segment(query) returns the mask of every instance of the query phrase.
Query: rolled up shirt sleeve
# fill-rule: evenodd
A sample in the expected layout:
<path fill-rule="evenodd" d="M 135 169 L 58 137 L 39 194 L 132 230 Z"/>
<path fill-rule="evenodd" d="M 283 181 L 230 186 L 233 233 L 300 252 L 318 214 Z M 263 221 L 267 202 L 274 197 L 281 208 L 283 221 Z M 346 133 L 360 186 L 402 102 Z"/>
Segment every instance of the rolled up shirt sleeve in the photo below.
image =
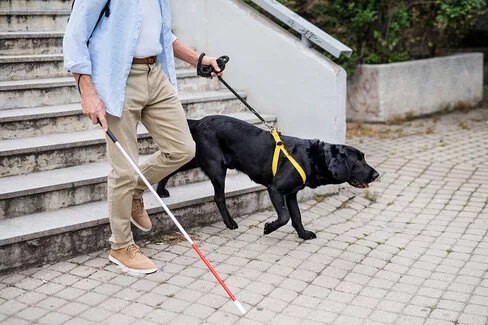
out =
<path fill-rule="evenodd" d="M 177 38 L 171 31 L 171 43 L 170 41 L 171 44 L 175 42 L 177 39 Z"/>

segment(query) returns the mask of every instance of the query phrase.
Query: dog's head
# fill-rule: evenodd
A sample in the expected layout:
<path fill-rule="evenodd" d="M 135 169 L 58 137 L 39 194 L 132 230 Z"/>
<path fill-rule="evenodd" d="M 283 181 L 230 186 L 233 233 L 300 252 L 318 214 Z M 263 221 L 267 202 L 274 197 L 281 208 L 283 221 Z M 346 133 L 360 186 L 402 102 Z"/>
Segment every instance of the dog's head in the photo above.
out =
<path fill-rule="evenodd" d="M 373 182 L 379 175 L 377 171 L 366 162 L 364 158 L 364 154 L 359 150 L 353 147 L 345 145 L 331 145 L 330 152 L 331 156 L 328 168 L 334 178 L 340 182 L 347 182 L 352 186 L 359 188 L 367 188 L 369 183 Z"/>

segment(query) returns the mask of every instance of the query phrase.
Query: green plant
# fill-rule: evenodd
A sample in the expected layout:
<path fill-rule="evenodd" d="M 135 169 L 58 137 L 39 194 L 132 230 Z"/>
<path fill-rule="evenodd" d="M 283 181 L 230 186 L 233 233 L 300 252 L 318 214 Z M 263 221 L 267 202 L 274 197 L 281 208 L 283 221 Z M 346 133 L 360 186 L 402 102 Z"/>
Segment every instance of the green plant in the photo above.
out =
<path fill-rule="evenodd" d="M 443 54 L 448 48 L 456 43 L 467 33 L 486 6 L 485 0 L 278 0 L 295 12 L 353 49 L 352 58 L 345 58 L 333 59 L 339 64 L 343 65 L 350 76 L 358 63 L 372 64 L 398 62 L 418 58 L 430 57 Z"/>

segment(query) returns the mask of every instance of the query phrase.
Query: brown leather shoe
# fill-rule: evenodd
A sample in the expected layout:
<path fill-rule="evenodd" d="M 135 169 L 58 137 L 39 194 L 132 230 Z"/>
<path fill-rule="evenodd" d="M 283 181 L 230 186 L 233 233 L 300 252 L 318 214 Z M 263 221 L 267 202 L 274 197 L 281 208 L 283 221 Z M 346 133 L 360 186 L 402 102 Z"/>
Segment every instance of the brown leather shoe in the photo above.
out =
<path fill-rule="evenodd" d="M 132 201 L 131 222 L 138 228 L 143 231 L 148 232 L 152 227 L 152 223 L 149 217 L 147 212 L 144 208 L 144 203 L 142 198 L 138 199 L 133 199 Z"/>
<path fill-rule="evenodd" d="M 109 255 L 109 260 L 120 266 L 125 270 L 137 273 L 144 274 L 155 273 L 158 269 L 154 263 L 150 259 L 145 256 L 139 246 L 133 244 L 124 248 L 116 250 L 112 248 Z"/>

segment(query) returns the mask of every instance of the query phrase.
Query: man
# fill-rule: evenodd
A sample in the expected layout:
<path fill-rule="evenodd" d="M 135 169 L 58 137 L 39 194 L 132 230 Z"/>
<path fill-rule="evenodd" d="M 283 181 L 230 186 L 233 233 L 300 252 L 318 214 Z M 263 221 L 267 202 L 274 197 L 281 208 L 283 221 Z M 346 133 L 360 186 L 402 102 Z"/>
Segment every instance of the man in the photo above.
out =
<path fill-rule="evenodd" d="M 176 94 L 176 78 L 174 56 L 197 67 L 199 59 L 202 65 L 212 65 L 215 71 L 220 71 L 215 58 L 199 54 L 179 41 L 171 32 L 171 20 L 168 0 L 79 0 L 74 3 L 63 41 L 65 68 L 73 74 L 82 98 L 83 113 L 96 125 L 99 120 L 105 132 L 109 127 L 136 164 L 138 159 L 137 126 L 139 120 L 144 125 L 160 149 L 139 167 L 150 183 L 155 183 L 193 158 L 195 151 L 195 146 L 188 127 L 184 111 Z M 107 136 L 107 157 L 112 167 L 108 177 L 108 197 L 109 217 L 112 234 L 110 238 L 111 246 L 109 257 L 111 261 L 133 272 L 140 273 L 151 273 L 157 271 L 157 267 L 140 249 L 134 242 L 131 227 L 131 222 L 143 231 L 149 231 L 152 225 L 142 201 L 142 195 L 146 187 L 124 157 Z"/>

